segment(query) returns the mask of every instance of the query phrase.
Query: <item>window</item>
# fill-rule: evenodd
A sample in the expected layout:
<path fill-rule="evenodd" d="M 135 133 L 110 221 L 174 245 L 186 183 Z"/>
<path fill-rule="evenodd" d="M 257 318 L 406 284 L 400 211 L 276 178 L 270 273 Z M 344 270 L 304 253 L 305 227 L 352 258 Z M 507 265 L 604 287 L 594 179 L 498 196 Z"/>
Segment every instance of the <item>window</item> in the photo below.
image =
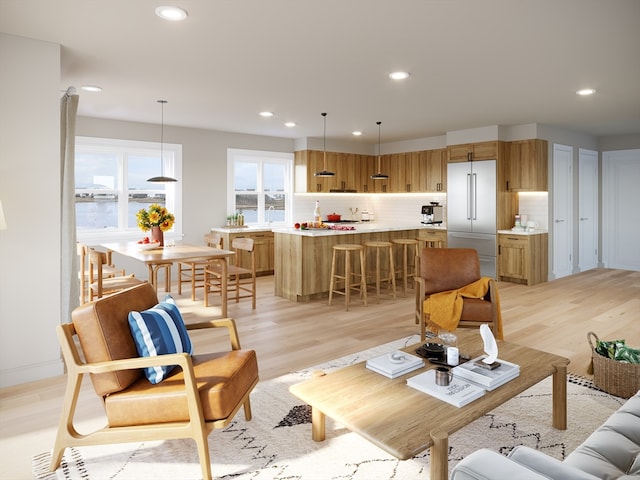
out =
<path fill-rule="evenodd" d="M 229 207 L 228 216 L 240 213 L 244 215 L 246 224 L 287 224 L 291 222 L 292 214 L 292 188 L 293 154 L 287 153 L 228 149 L 228 171 L 229 185 L 234 185 L 229 191 L 228 203 Z"/>
<path fill-rule="evenodd" d="M 149 183 L 146 179 L 163 173 L 180 180 L 181 168 L 181 145 L 163 144 L 164 166 L 160 160 L 160 143 L 84 137 L 76 137 L 75 168 L 75 184 L 76 228 L 79 241 L 87 242 L 93 239 L 111 241 L 136 239 L 141 235 L 136 223 L 136 212 L 154 203 L 166 206 L 176 217 L 173 233 L 181 233 L 181 191 L 180 182 L 170 183 Z"/>

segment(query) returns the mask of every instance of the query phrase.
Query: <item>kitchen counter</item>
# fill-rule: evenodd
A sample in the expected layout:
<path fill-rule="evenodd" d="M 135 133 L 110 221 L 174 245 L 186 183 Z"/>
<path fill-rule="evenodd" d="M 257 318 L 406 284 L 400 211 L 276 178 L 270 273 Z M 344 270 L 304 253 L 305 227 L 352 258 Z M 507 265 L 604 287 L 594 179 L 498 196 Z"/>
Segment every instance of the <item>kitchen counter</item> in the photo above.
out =
<path fill-rule="evenodd" d="M 268 226 L 246 226 L 242 227 L 212 227 L 211 230 L 212 232 L 223 233 L 243 233 L 266 232 L 271 232 L 272 228 Z"/>
<path fill-rule="evenodd" d="M 498 230 L 498 234 L 520 235 L 538 235 L 545 234 L 549 233 L 545 230 L 540 229 L 536 229 L 532 231 L 524 230 Z"/>
<path fill-rule="evenodd" d="M 282 233 L 303 236 L 313 237 L 360 234 L 367 233 L 376 233 L 400 231 L 426 229 L 430 229 L 442 231 L 446 231 L 446 227 L 429 226 L 420 224 L 421 223 L 399 225 L 374 222 L 363 222 L 359 223 L 343 223 L 331 224 L 327 223 L 327 225 L 332 225 L 343 226 L 347 228 L 353 227 L 353 230 L 345 230 L 325 228 L 297 229 L 290 227 L 278 227 L 271 229 L 275 233 Z"/>

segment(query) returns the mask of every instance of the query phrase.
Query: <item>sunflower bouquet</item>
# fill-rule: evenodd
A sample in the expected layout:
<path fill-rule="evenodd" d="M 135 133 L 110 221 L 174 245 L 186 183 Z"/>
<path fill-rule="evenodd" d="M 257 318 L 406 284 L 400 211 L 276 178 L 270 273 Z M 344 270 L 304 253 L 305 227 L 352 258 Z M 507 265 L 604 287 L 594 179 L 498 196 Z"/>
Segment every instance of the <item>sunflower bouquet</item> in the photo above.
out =
<path fill-rule="evenodd" d="M 173 226 L 176 218 L 164 207 L 158 204 L 151 204 L 148 209 L 142 209 L 138 211 L 136 215 L 138 227 L 143 231 L 147 231 L 154 227 L 159 227 L 163 232 L 170 230 Z"/>

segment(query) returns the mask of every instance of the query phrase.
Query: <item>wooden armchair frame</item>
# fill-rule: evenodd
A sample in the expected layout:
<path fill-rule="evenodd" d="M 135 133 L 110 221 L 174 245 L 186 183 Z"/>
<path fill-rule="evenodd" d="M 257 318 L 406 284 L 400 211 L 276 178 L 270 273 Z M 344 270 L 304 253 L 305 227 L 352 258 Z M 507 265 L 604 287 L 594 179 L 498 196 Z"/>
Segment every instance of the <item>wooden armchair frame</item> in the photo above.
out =
<path fill-rule="evenodd" d="M 191 438 L 196 442 L 202 471 L 203 479 L 211 480 L 211 468 L 207 437 L 212 430 L 226 427 L 243 405 L 246 421 L 251 420 L 250 394 L 257 383 L 257 379 L 241 399 L 228 417 L 213 421 L 205 421 L 191 357 L 186 354 L 175 354 L 134 358 L 95 363 L 85 363 L 81 358 L 80 352 L 75 340 L 76 332 L 73 322 L 57 326 L 57 334 L 67 368 L 67 384 L 58 431 L 51 459 L 50 470 L 53 471 L 59 467 L 65 448 L 73 446 L 88 446 L 149 440 L 161 440 L 183 438 Z M 84 375 L 143 368 L 162 365 L 177 365 L 182 369 L 189 414 L 189 421 L 136 426 L 114 427 L 107 426 L 88 434 L 80 434 L 74 427 L 74 417 Z M 197 330 L 222 327 L 228 328 L 232 350 L 240 350 L 240 343 L 234 319 L 226 318 L 188 325 L 187 330 Z"/>

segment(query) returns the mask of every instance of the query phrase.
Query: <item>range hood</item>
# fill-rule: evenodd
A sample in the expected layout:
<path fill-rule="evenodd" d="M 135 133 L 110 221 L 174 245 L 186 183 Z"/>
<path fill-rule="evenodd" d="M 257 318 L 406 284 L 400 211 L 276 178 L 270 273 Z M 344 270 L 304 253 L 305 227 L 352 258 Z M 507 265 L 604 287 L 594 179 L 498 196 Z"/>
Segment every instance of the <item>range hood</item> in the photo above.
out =
<path fill-rule="evenodd" d="M 328 191 L 331 193 L 357 193 L 357 190 L 353 189 L 348 189 L 346 188 L 346 184 L 343 180 L 341 183 L 341 188 L 332 188 Z"/>

